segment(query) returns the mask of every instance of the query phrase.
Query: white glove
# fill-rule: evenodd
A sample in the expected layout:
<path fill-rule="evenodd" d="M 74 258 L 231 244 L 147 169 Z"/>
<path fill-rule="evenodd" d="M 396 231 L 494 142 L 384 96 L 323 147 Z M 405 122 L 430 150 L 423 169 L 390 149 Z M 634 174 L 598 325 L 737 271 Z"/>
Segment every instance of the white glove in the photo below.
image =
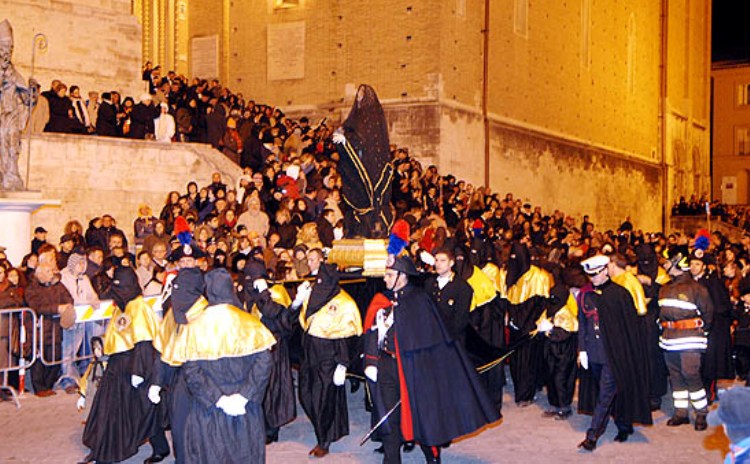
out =
<path fill-rule="evenodd" d="M 297 308 L 301 306 L 309 297 L 311 293 L 312 289 L 309 281 L 306 281 L 298 286 L 296 295 L 291 307 Z"/>
<path fill-rule="evenodd" d="M 346 138 L 342 132 L 337 131 L 335 131 L 332 137 L 333 143 L 338 144 L 342 144 L 346 142 Z"/>
<path fill-rule="evenodd" d="M 144 380 L 144 378 L 137 375 L 131 375 L 131 384 L 133 387 L 134 388 L 138 388 L 138 387 Z"/>
<path fill-rule="evenodd" d="M 268 285 L 265 279 L 259 278 L 261 279 L 256 279 L 253 283 L 253 287 L 254 287 L 256 291 L 260 293 L 268 289 Z"/>
<path fill-rule="evenodd" d="M 334 236 L 334 240 L 340 240 L 342 239 L 344 235 L 344 231 L 342 227 L 335 227 L 333 231 Z"/>
<path fill-rule="evenodd" d="M 339 364 L 336 368 L 333 377 L 333 384 L 336 386 L 340 386 L 344 385 L 346 377 L 346 373 L 347 369 L 344 365 Z"/>
<path fill-rule="evenodd" d="M 424 263 L 428 265 L 433 266 L 435 265 L 435 260 L 434 256 L 425 250 L 423 250 L 419 255 L 420 260 Z"/>
<path fill-rule="evenodd" d="M 581 351 L 578 356 L 579 362 L 582 368 L 587 370 L 589 366 L 588 357 L 587 352 L 583 351 Z"/>
<path fill-rule="evenodd" d="M 149 388 L 148 393 L 148 397 L 150 401 L 154 404 L 159 404 L 161 400 L 160 394 L 161 388 L 160 386 L 155 385 L 151 385 Z"/>
<path fill-rule="evenodd" d="M 241 395 L 238 394 L 228 395 L 224 395 L 216 402 L 216 406 L 224 411 L 226 415 L 235 416 L 246 414 L 245 406 L 248 401 Z"/>
<path fill-rule="evenodd" d="M 378 370 L 376 366 L 372 365 L 365 367 L 364 372 L 365 376 L 373 382 L 377 382 L 377 378 Z"/>
<path fill-rule="evenodd" d="M 77 401 L 76 406 L 78 411 L 82 411 L 85 407 L 86 401 L 85 397 L 81 396 L 80 396 Z"/>
<path fill-rule="evenodd" d="M 552 330 L 554 327 L 553 323 L 547 318 L 543 318 L 540 322 L 537 327 L 537 330 L 542 333 L 546 333 Z"/>

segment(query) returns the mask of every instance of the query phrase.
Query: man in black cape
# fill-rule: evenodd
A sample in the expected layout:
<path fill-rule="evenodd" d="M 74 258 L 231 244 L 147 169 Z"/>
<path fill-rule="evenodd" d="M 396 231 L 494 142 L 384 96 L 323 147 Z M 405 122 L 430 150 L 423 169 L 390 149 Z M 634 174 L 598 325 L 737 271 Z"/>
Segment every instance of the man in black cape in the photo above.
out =
<path fill-rule="evenodd" d="M 591 284 L 581 289 L 578 296 L 579 316 L 578 350 L 581 367 L 590 372 L 590 376 L 582 377 L 579 387 L 579 412 L 593 414 L 590 426 L 586 433 L 586 438 L 577 446 L 591 452 L 596 448 L 598 438 L 605 432 L 610 413 L 614 418 L 618 431 L 615 441 L 624 442 L 633 432 L 633 423 L 648 425 L 652 424 L 649 402 L 649 384 L 650 374 L 647 349 L 645 343 L 645 328 L 637 313 L 631 294 L 625 288 L 609 280 L 607 265 L 610 259 L 603 255 L 597 255 L 582 262 L 584 270 L 589 276 Z"/>
<path fill-rule="evenodd" d="M 282 285 L 269 288 L 266 280 L 268 276 L 265 264 L 260 260 L 251 256 L 245 264 L 242 298 L 248 312 L 260 315 L 261 321 L 273 334 L 276 340 L 276 344 L 271 352 L 272 362 L 269 384 L 263 402 L 265 415 L 266 443 L 278 441 L 279 428 L 296 418 L 296 402 L 289 358 L 289 342 L 293 329 L 292 313 L 288 308 L 289 302 L 284 303 L 277 293 L 282 291 L 288 300 L 288 296 Z"/>
<path fill-rule="evenodd" d="M 365 319 L 365 372 L 373 397 L 373 423 L 378 423 L 388 411 L 393 411 L 378 431 L 383 441 L 385 463 L 400 463 L 400 446 L 403 441 L 414 441 L 419 443 L 428 463 L 440 463 L 440 446 L 458 437 L 471 433 L 501 417 L 479 382 L 475 369 L 463 350 L 450 336 L 435 305 L 425 291 L 409 283 L 409 277 L 419 275 L 410 257 L 393 257 L 384 278 L 388 291 L 375 296 Z"/>
<path fill-rule="evenodd" d="M 263 401 L 271 370 L 272 360 L 269 350 L 275 343 L 274 337 L 255 315 L 246 313 L 239 308 L 241 304 L 235 293 L 231 276 L 225 268 L 211 270 L 206 276 L 206 293 L 209 305 L 190 315 L 190 322 L 182 328 L 177 345 L 181 347 L 178 352 L 186 354 L 182 370 L 189 395 L 189 406 L 186 417 L 184 431 L 185 450 L 184 461 L 188 463 L 265 463 L 265 439 Z"/>
<path fill-rule="evenodd" d="M 342 177 L 342 196 L 347 206 L 346 228 L 349 237 L 383 238 L 388 235 L 393 220 L 390 208 L 393 170 L 390 160 L 390 150 L 387 126 L 384 113 L 374 89 L 367 85 L 361 85 L 358 89 L 355 101 L 347 118 L 340 129 L 334 134 L 333 139 L 340 157 L 338 169 Z"/>

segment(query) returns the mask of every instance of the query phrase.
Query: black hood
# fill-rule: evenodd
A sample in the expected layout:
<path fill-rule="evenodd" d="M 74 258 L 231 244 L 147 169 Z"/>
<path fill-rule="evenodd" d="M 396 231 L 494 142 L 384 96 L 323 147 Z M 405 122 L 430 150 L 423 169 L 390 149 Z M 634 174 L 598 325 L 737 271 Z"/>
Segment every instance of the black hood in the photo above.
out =
<path fill-rule="evenodd" d="M 638 272 L 649 277 L 653 280 L 655 279 L 658 273 L 658 260 L 657 255 L 653 247 L 649 244 L 640 244 L 635 249 L 636 256 L 637 258 Z"/>
<path fill-rule="evenodd" d="M 142 294 L 142 290 L 139 284 L 137 275 L 131 267 L 118 266 L 115 269 L 111 287 L 110 286 L 109 294 L 119 308 L 124 310 L 128 303 Z"/>
<path fill-rule="evenodd" d="M 187 320 L 186 313 L 203 294 L 205 287 L 204 277 L 199 268 L 188 268 L 180 270 L 173 282 L 173 287 L 171 297 L 172 307 L 175 321 L 181 324 L 187 324 Z"/>
<path fill-rule="evenodd" d="M 213 305 L 224 304 L 232 305 L 239 308 L 242 306 L 236 294 L 232 277 L 226 269 L 220 268 L 208 272 L 205 277 L 206 293 L 209 304 Z"/>
<path fill-rule="evenodd" d="M 317 276 L 317 280 L 313 285 L 308 304 L 306 315 L 308 318 L 324 306 L 342 290 L 338 285 L 339 279 L 338 273 L 333 265 L 323 263 L 320 266 Z"/>
<path fill-rule="evenodd" d="M 531 257 L 528 248 L 520 242 L 514 241 L 511 246 L 510 254 L 507 266 L 506 289 L 510 289 L 531 267 Z"/>

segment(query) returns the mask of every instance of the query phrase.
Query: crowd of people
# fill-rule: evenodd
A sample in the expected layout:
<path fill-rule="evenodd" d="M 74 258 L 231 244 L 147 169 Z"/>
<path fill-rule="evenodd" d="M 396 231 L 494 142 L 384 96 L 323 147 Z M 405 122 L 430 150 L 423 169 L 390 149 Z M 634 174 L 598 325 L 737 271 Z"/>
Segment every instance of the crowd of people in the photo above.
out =
<path fill-rule="evenodd" d="M 423 166 L 405 148 L 391 147 L 392 185 L 388 208 L 394 217 L 391 241 L 402 244 L 391 255 L 383 282 L 368 279 L 363 288 L 348 287 L 341 279 L 347 274 L 325 262 L 335 240 L 351 236 L 353 207 L 341 197 L 342 181 L 333 128 L 286 118 L 280 110 L 244 101 L 215 82 L 192 81 L 146 67 L 150 93 L 138 105 L 163 101 L 178 120 L 175 139 L 212 143 L 239 162 L 242 172 L 236 185 L 227 186 L 218 172 L 205 187 L 189 181 L 183 192 L 169 191 L 157 217 L 150 205 L 141 205 L 132 227 L 132 241 L 111 215 L 68 223 L 58 243 L 48 243 L 45 227 L 36 227 L 31 254 L 15 264 L 0 256 L 0 309 L 28 305 L 45 317 L 44 359 L 63 359 L 62 366 L 33 365 L 31 387 L 38 396 L 52 395 L 57 385 L 92 402 L 84 437 L 92 461 L 111 462 L 131 457 L 145 439 L 155 448 L 149 462 L 158 462 L 171 452 L 164 438 L 163 408 L 168 410 L 177 462 L 203 462 L 201 457 L 217 453 L 230 462 L 261 462 L 263 444 L 279 440 L 279 429 L 296 417 L 292 365 L 298 372 L 299 401 L 312 423 L 318 444 L 309 453 L 320 458 L 348 431 L 345 379 L 367 382 L 372 395 L 373 424 L 386 417 L 390 426 L 375 429 L 386 462 L 399 462 L 402 444 L 419 443 L 427 462 L 440 462 L 440 447 L 501 417 L 507 364 L 517 407 L 533 405 L 545 389 L 550 408 L 543 416 L 564 421 L 573 414 L 573 397 L 578 386 L 578 412 L 592 415 L 592 423 L 579 447 L 593 452 L 612 415 L 618 429 L 616 441 L 627 441 L 637 424 L 648 425 L 671 386 L 674 413 L 667 426 L 692 424 L 698 432 L 706 429 L 709 404 L 717 399 L 717 380 L 748 380 L 750 355 L 750 233 L 734 244 L 720 233 L 671 234 L 643 232 L 626 219 L 617 230 L 598 230 L 586 215 L 580 222 L 560 211 L 546 212 L 509 194 L 501 195 Z M 97 336 L 119 383 L 100 375 L 97 395 L 88 400 L 92 374 L 80 375 L 86 365 L 71 362 Z M 102 299 L 115 299 L 119 308 L 109 323 L 70 324 L 73 305 L 95 305 Z M 100 133 L 102 111 L 87 131 L 107 135 L 152 134 L 148 116 L 142 133 L 135 105 L 111 134 Z M 159 295 L 166 315 L 160 323 L 143 304 L 142 295 Z M 23 358 L 25 348 L 6 336 L 0 353 Z M 217 327 L 224 327 L 212 343 L 190 345 Z M 231 449 L 221 443 L 229 435 L 245 446 Z M 446 396 L 444 383 L 461 401 Z M 212 114 L 220 114 L 221 123 L 210 124 Z M 199 430 L 213 430 L 220 435 L 211 438 Z M 748 426 L 724 421 L 726 428 Z M 243 425 L 226 425 L 239 416 Z"/>

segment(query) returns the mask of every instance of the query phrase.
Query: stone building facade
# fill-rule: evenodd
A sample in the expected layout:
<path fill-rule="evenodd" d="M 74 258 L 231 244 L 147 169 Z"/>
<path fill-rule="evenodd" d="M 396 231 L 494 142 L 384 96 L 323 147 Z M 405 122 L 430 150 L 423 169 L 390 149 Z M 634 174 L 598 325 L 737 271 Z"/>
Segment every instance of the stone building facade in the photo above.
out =
<path fill-rule="evenodd" d="M 727 204 L 750 204 L 750 62 L 725 62 L 714 64 L 712 72 L 713 98 L 712 151 L 713 197 Z"/>
<path fill-rule="evenodd" d="M 125 95 L 138 95 L 145 89 L 141 83 L 141 27 L 132 13 L 131 1 L 127 0 L 0 0 L 0 11 L 12 24 L 14 31 L 14 63 L 21 74 L 28 79 L 31 75 L 32 48 L 36 45 L 33 77 L 41 84 L 43 90 L 49 89 L 52 79 L 59 79 L 69 86 L 78 85 L 85 100 L 89 91 L 101 92 L 115 90 Z M 40 39 L 35 42 L 35 34 L 43 34 L 46 38 L 46 47 Z"/>

